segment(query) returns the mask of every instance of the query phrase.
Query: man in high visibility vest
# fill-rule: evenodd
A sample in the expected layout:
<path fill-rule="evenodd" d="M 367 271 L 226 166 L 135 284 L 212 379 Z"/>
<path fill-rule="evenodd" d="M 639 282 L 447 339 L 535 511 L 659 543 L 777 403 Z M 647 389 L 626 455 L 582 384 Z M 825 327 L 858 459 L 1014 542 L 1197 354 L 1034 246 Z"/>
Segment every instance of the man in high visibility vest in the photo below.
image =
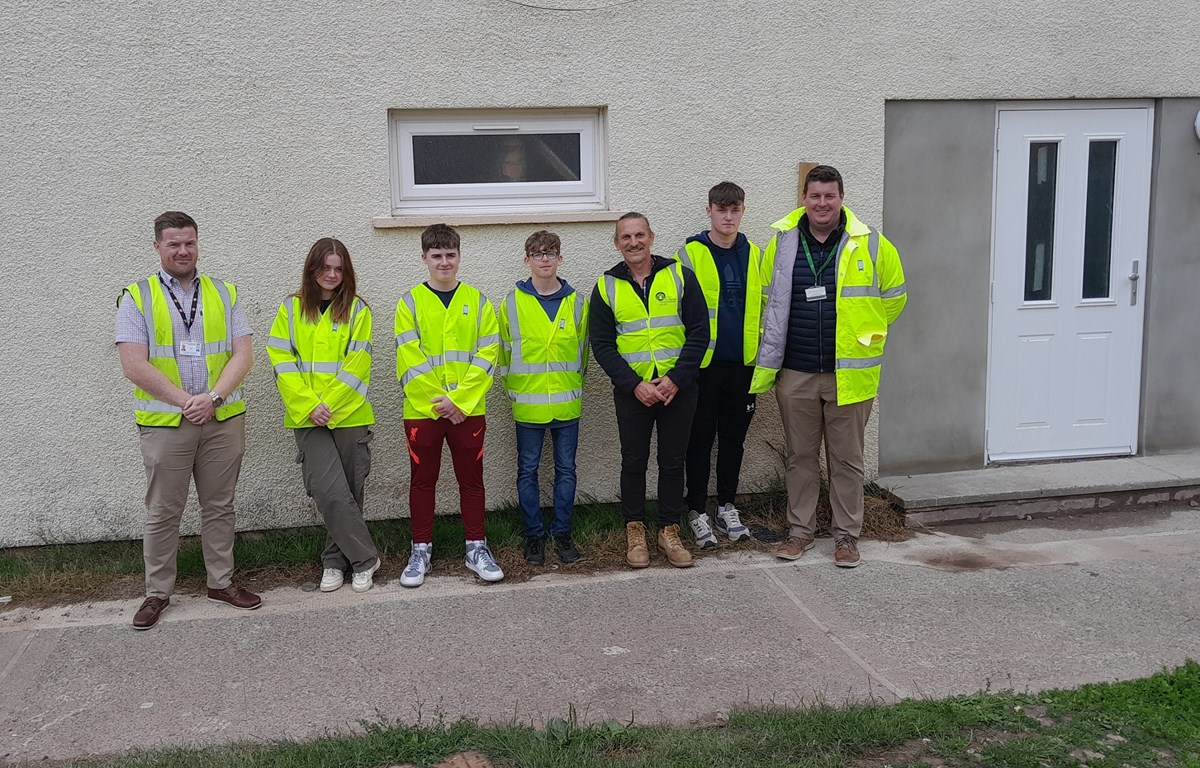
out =
<path fill-rule="evenodd" d="M 396 370 L 404 391 L 404 426 L 410 460 L 411 476 L 409 499 L 412 528 L 412 553 L 400 580 L 403 587 L 421 586 L 430 568 L 436 490 L 444 442 L 448 443 L 460 492 L 460 509 L 466 540 L 465 566 L 486 582 L 502 581 L 504 574 L 491 553 L 485 537 L 483 467 L 486 395 L 491 386 L 499 347 L 498 327 L 494 307 L 478 290 L 459 281 L 460 239 L 456 231 L 443 223 L 427 227 L 421 234 L 422 257 L 430 279 L 405 293 L 397 303 L 394 326 L 397 355 Z"/>
<path fill-rule="evenodd" d="M 196 222 L 185 213 L 170 211 L 155 219 L 153 246 L 161 259 L 160 271 L 126 287 L 118 299 L 116 342 L 124 376 L 135 385 L 133 403 L 148 484 L 146 521 L 143 540 L 146 597 L 132 619 L 136 630 L 153 628 L 169 604 L 175 585 L 180 523 L 193 477 L 198 495 L 208 599 L 246 610 L 259 608 L 262 598 L 233 584 L 234 496 L 245 447 L 242 382 L 252 365 L 252 334 L 233 285 L 197 272 L 199 252 Z"/>
<path fill-rule="evenodd" d="M 907 301 L 902 264 L 893 244 L 843 206 L 844 190 L 841 174 L 830 166 L 817 166 L 806 175 L 802 195 L 803 206 L 772 225 L 777 231 L 763 257 L 773 268 L 752 392 L 764 392 L 774 385 L 785 432 L 788 454 L 785 482 L 788 493 L 789 538 L 776 549 L 777 557 L 795 561 L 814 545 L 814 523 L 820 483 L 819 452 L 823 436 L 827 454 L 835 565 L 854 568 L 861 562 L 857 544 L 863 521 L 865 430 L 878 388 L 885 341 L 889 330 Z"/>
<path fill-rule="evenodd" d="M 557 273 L 562 260 L 560 237 L 544 229 L 531 234 L 525 243 L 524 261 L 532 276 L 519 282 L 503 301 L 499 311 L 501 377 L 512 406 L 516 427 L 517 453 L 517 489 L 525 526 L 525 561 L 532 566 L 545 564 L 545 536 L 541 510 L 538 472 L 546 431 L 551 433 L 555 471 L 553 499 L 554 516 L 550 531 L 557 557 L 561 563 L 573 563 L 581 557 L 571 538 L 571 526 L 576 485 L 576 453 L 587 357 L 587 300 Z"/>
<path fill-rule="evenodd" d="M 713 443 L 717 443 L 715 531 L 734 541 L 751 538 L 735 504 L 744 441 L 755 412 L 756 396 L 749 392 L 757 352 L 767 277 L 761 270 L 761 250 L 738 230 L 744 213 L 745 192 L 739 185 L 725 180 L 710 189 L 706 210 L 711 228 L 688 239 L 675 257 L 695 273 L 704 294 L 709 317 L 710 339 L 698 378 L 698 404 L 690 435 L 686 461 L 688 519 L 696 543 L 704 549 L 717 546 L 714 526 L 705 510 L 708 493 Z"/>
<path fill-rule="evenodd" d="M 679 539 L 679 523 L 684 511 L 684 458 L 697 398 L 696 378 L 709 341 L 708 314 L 700 286 L 691 270 L 676 261 L 651 254 L 655 236 L 645 215 L 632 211 L 617 220 L 614 242 L 623 259 L 601 276 L 590 298 L 589 334 L 595 358 L 613 382 L 615 408 L 621 447 L 621 504 L 627 532 L 627 564 L 635 569 L 648 566 L 650 561 L 645 528 L 646 475 L 652 432 L 657 427 L 658 449 L 658 550 L 676 567 L 692 566 L 692 556 Z"/>

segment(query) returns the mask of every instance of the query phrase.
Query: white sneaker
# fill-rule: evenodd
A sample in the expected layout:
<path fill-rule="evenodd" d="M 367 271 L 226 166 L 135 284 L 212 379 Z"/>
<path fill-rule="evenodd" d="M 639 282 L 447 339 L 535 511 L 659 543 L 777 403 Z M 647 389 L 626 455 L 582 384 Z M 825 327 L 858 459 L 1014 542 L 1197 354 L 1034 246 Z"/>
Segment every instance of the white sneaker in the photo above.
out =
<path fill-rule="evenodd" d="M 724 505 L 719 505 L 716 514 L 715 526 L 717 531 L 723 534 L 731 541 L 749 540 L 751 536 L 749 530 L 740 520 L 740 511 L 731 503 Z"/>
<path fill-rule="evenodd" d="M 430 563 L 432 544 L 420 544 L 414 543 L 409 561 L 400 578 L 401 585 L 407 587 L 417 587 L 422 585 L 430 568 Z"/>
<path fill-rule="evenodd" d="M 319 588 L 320 592 L 329 592 L 336 591 L 345 583 L 345 579 L 343 571 L 339 569 L 325 568 L 323 573 Z"/>
<path fill-rule="evenodd" d="M 718 543 L 712 529 L 708 515 L 693 510 L 688 513 L 689 524 L 696 544 L 702 549 L 708 549 L 717 547 Z"/>
<path fill-rule="evenodd" d="M 465 565 L 481 579 L 488 582 L 498 582 L 504 578 L 504 573 L 495 560 L 487 545 L 486 539 L 466 542 L 466 552 Z"/>
<path fill-rule="evenodd" d="M 364 571 L 358 572 L 354 572 L 352 576 L 352 590 L 357 593 L 363 593 L 369 591 L 373 585 L 373 575 L 379 568 L 381 564 L 381 559 L 377 557 L 376 561 L 371 567 Z"/>

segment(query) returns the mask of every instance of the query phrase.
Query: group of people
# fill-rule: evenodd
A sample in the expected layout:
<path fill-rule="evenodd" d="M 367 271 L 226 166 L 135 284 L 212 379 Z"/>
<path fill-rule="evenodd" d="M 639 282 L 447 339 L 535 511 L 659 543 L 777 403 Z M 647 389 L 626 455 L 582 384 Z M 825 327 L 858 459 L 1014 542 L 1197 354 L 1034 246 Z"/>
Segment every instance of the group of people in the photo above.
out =
<path fill-rule="evenodd" d="M 448 443 L 459 490 L 468 569 L 487 582 L 504 576 L 486 541 L 483 471 L 486 396 L 497 373 L 512 405 L 517 445 L 517 489 L 525 527 L 524 557 L 532 566 L 545 564 L 547 541 L 537 476 L 548 431 L 554 462 L 553 515 L 548 534 L 558 561 L 570 564 L 582 557 L 571 536 L 580 416 L 589 350 L 611 380 L 621 450 L 620 503 L 626 526 L 626 561 L 633 569 L 649 566 L 645 484 L 652 434 L 658 430 L 658 550 L 673 567 L 692 566 L 693 556 L 680 537 L 683 523 L 700 549 L 751 537 L 735 504 L 745 439 L 759 394 L 775 388 L 787 443 L 788 538 L 774 549 L 778 557 L 794 561 L 813 546 L 822 440 L 827 453 L 836 565 L 856 567 L 863 514 L 864 441 L 888 329 L 906 303 L 902 265 L 893 245 L 844 207 L 843 177 L 831 166 L 817 166 L 805 177 L 801 207 L 776 222 L 768 248 L 761 249 L 740 232 L 746 197 L 739 185 L 723 181 L 708 192 L 709 229 L 689 239 L 673 257 L 656 256 L 649 218 L 633 211 L 617 220 L 613 242 L 622 259 L 600 277 L 588 298 L 557 274 L 563 259 L 560 237 L 543 229 L 528 236 L 524 261 L 529 270 L 496 308 L 476 288 L 459 281 L 460 237 L 443 223 L 423 230 L 420 248 L 429 279 L 402 294 L 394 313 L 396 373 L 404 392 L 403 420 L 410 465 L 411 554 L 399 580 L 406 588 L 422 585 L 430 568 L 436 488 L 444 444 Z M 180 521 L 193 477 L 197 488 L 209 598 L 242 609 L 257 609 L 262 598 L 233 583 L 234 493 L 244 451 L 243 380 L 251 365 L 251 332 L 233 285 L 198 272 L 197 223 L 181 211 L 156 218 L 153 245 L 161 260 L 160 271 L 125 288 L 118 301 L 116 340 L 124 374 L 134 385 L 134 407 L 147 478 L 145 535 L 146 597 L 132 619 L 135 629 L 152 628 L 169 605 L 174 586 Z M 300 288 L 280 304 L 266 346 L 306 487 L 327 527 L 320 589 L 370 590 L 381 560 L 362 513 L 374 416 L 368 395 L 373 351 L 371 309 L 359 296 L 350 252 L 335 238 L 315 241 L 303 266 Z M 716 506 L 710 517 L 707 506 L 714 441 L 716 445 Z"/>

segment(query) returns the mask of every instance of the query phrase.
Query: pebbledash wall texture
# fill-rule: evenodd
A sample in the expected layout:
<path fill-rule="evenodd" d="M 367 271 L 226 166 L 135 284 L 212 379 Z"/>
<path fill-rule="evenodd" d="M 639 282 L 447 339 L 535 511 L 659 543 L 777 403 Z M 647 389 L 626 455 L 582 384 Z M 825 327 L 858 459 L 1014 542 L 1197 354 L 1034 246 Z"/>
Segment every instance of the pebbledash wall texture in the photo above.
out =
<path fill-rule="evenodd" d="M 725 3 L 673 0 L 449 0 L 226 4 L 42 1 L 0 5 L 0 168 L 0 246 L 5 254 L 8 295 L 2 327 L 5 450 L 0 453 L 0 546 L 140 536 L 144 478 L 130 403 L 113 344 L 115 300 L 122 286 L 157 269 L 150 223 L 163 209 L 185 210 L 200 222 L 201 270 L 237 283 L 255 333 L 256 364 L 246 384 L 248 448 L 238 495 L 239 527 L 249 529 L 314 523 L 263 348 L 278 302 L 298 284 L 301 259 L 315 238 L 334 235 L 347 243 L 359 272 L 361 292 L 374 308 L 376 357 L 371 393 L 378 417 L 366 512 L 373 518 L 407 515 L 407 467 L 391 336 L 392 310 L 401 291 L 424 278 L 417 229 L 376 229 L 371 218 L 390 214 L 388 109 L 605 107 L 609 208 L 647 212 L 658 235 L 656 251 L 667 256 L 702 226 L 707 187 L 728 177 L 748 189 L 744 231 L 765 246 L 770 223 L 796 206 L 799 161 L 836 164 L 847 178 L 847 204 L 871 224 L 882 219 L 886 100 L 1140 98 L 1196 95 L 1200 7 L 1192 0 L 1164 0 L 1149 7 L 1076 0 L 1024 0 L 975 6 L 949 0 Z M 608 380 L 595 366 L 588 379 L 579 457 L 580 493 L 602 501 L 617 495 L 619 458 Z M 462 277 L 498 302 L 522 273 L 522 242 L 537 224 L 464 226 Z M 552 224 L 564 239 L 563 275 L 583 291 L 616 259 L 610 222 Z M 498 386 L 489 398 L 486 476 L 490 508 L 514 501 L 514 442 L 510 411 Z M 781 432 L 773 396 L 763 396 L 748 442 L 743 487 L 760 490 L 780 472 Z M 899 242 L 911 282 L 939 279 Z M 458 508 L 447 462 L 439 510 Z M 954 145 L 927 162 L 954 163 Z"/>

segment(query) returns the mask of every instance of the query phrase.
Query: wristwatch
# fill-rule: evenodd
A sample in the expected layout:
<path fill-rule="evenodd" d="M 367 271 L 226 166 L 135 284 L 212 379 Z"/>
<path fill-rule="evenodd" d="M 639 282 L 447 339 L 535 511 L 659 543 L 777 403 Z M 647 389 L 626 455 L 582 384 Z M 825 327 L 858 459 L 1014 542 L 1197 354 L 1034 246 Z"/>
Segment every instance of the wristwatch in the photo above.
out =
<path fill-rule="evenodd" d="M 221 396 L 214 390 L 209 392 L 208 394 L 212 400 L 214 407 L 219 407 L 223 405 L 225 399 Z"/>

